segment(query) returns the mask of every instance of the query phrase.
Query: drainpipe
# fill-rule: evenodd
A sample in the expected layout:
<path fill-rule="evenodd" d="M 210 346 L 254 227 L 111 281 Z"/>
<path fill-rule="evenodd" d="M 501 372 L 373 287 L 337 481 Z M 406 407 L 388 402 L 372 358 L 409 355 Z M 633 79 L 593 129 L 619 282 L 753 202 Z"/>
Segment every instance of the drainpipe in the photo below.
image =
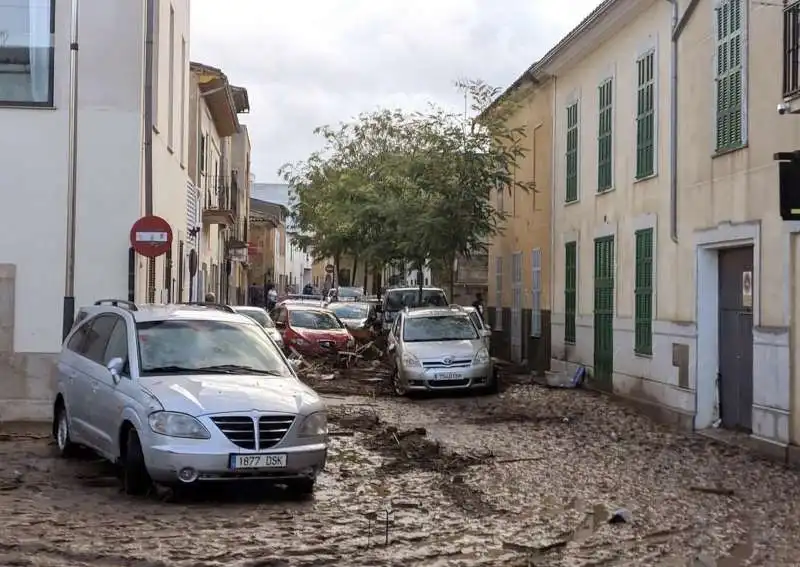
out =
<path fill-rule="evenodd" d="M 678 213 L 677 209 L 678 189 L 678 162 L 677 158 L 678 144 L 678 43 L 679 35 L 677 31 L 679 19 L 679 11 L 678 0 L 669 0 L 672 5 L 671 64 L 670 109 L 670 232 L 673 242 L 678 243 Z"/>
<path fill-rule="evenodd" d="M 551 140 L 551 146 L 552 150 L 551 161 L 550 232 L 550 258 L 549 299 L 551 315 L 551 329 L 552 327 L 552 316 L 555 299 L 555 285 L 556 279 L 553 259 L 557 256 L 555 248 L 556 242 L 556 224 L 555 220 L 557 197 L 557 152 L 559 151 L 556 144 L 558 107 L 557 98 L 557 78 L 554 74 L 551 78 L 552 82 L 552 87 Z"/>
<path fill-rule="evenodd" d="M 144 182 L 145 216 L 153 215 L 153 151 L 152 147 L 153 137 L 153 94 L 154 50 L 155 18 L 155 0 L 146 0 L 146 25 L 144 59 L 144 101 L 143 110 L 144 144 Z"/>

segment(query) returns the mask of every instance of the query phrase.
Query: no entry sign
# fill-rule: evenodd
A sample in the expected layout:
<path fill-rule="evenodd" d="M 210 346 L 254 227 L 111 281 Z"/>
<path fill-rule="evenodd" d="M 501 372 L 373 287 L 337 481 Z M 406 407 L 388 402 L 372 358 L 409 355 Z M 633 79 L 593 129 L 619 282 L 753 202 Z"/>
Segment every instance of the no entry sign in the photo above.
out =
<path fill-rule="evenodd" d="M 131 245 L 137 253 L 150 258 L 155 258 L 164 254 L 171 248 L 173 237 L 172 229 L 166 220 L 157 216 L 146 216 L 137 220 L 133 225 L 130 232 L 130 239 Z"/>

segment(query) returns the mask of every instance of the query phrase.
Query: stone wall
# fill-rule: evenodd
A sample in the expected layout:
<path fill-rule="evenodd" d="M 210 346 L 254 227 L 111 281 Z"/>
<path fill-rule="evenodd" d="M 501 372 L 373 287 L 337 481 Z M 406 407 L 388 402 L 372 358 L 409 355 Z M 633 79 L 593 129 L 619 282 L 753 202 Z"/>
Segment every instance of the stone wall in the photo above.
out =
<path fill-rule="evenodd" d="M 52 416 L 52 404 L 56 381 L 56 365 L 57 353 L 16 353 L 14 349 L 16 266 L 12 264 L 0 264 L 0 385 L 0 421 L 28 421 L 49 420 Z"/>

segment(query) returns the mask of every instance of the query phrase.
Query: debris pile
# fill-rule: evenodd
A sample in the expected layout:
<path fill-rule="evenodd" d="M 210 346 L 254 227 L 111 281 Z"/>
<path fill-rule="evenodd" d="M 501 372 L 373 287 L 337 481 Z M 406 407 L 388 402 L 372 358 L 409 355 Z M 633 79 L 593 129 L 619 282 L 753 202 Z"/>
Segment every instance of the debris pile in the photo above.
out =
<path fill-rule="evenodd" d="M 359 395 L 391 395 L 391 369 L 386 362 L 382 360 L 382 353 L 372 341 L 356 347 L 353 351 L 339 352 L 332 356 L 311 358 L 305 357 L 292 349 L 290 359 L 300 379 L 318 392 L 324 394 Z"/>

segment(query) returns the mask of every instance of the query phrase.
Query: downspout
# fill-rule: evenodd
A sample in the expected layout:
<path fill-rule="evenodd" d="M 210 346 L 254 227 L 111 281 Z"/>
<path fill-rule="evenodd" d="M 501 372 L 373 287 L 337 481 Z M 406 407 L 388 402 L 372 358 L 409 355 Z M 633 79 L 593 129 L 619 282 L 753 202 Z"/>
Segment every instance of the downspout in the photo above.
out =
<path fill-rule="evenodd" d="M 146 11 L 145 15 L 146 21 L 144 60 L 144 73 L 145 77 L 144 84 L 143 122 L 144 132 L 144 182 L 145 216 L 153 215 L 153 153 L 152 149 L 153 135 L 153 82 L 154 60 L 155 8 L 155 0 L 146 0 Z"/>
<path fill-rule="evenodd" d="M 555 220 L 557 185 L 557 150 L 556 146 L 557 124 L 557 78 L 554 74 L 551 78 L 552 82 L 551 142 L 551 172 L 550 176 L 551 180 L 550 213 L 550 259 L 548 300 L 550 305 L 550 317 L 552 323 L 552 315 L 555 304 L 555 279 L 556 270 L 553 266 L 553 258 L 558 256 L 555 251 L 556 241 L 556 224 Z"/>
<path fill-rule="evenodd" d="M 678 0 L 669 0 L 672 5 L 671 64 L 670 91 L 670 234 L 673 242 L 678 243 L 678 213 L 677 209 L 678 189 L 678 161 L 677 157 L 678 147 L 678 67 L 679 11 Z"/>

